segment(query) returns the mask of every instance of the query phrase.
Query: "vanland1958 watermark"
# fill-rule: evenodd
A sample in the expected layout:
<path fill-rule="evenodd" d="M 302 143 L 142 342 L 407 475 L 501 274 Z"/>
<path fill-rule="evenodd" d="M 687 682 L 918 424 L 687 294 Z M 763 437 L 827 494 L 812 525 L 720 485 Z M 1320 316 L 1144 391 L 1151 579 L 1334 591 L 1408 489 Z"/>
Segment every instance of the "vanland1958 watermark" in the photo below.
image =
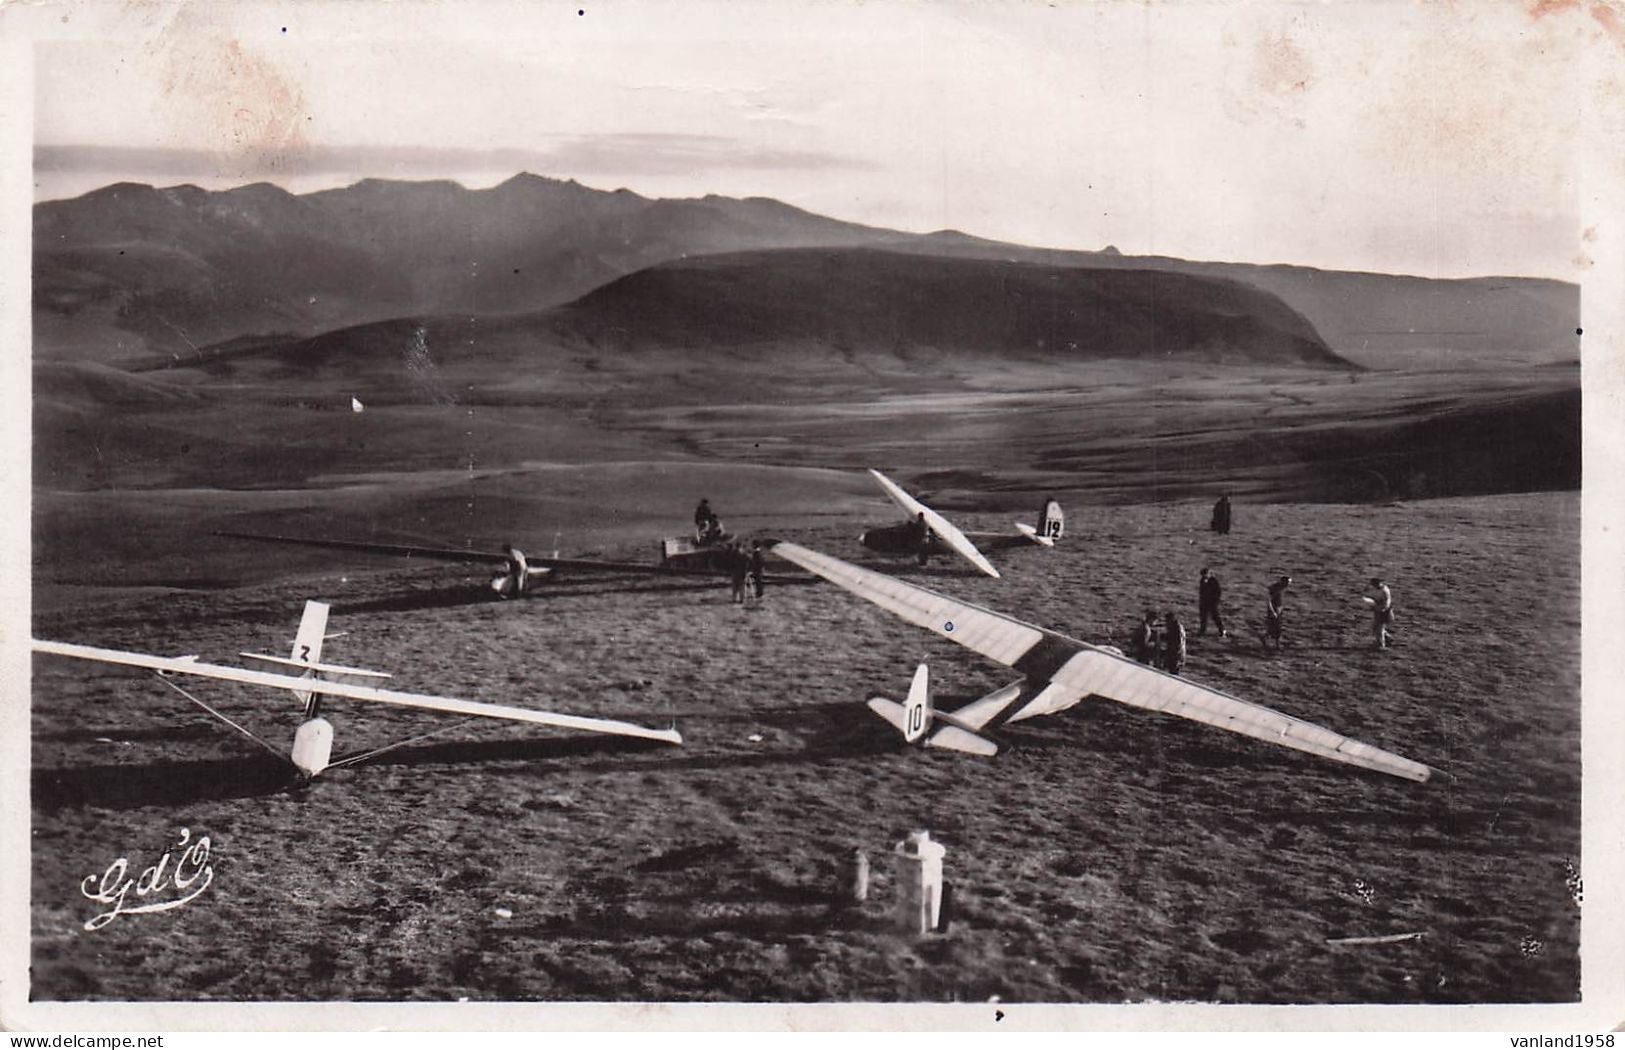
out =
<path fill-rule="evenodd" d="M 93 874 L 85 877 L 81 885 L 81 895 L 107 908 L 82 924 L 85 931 L 97 930 L 123 915 L 164 911 L 180 907 L 199 896 L 212 883 L 211 846 L 209 836 L 199 836 L 194 840 L 189 829 L 181 828 L 177 843 L 165 849 L 161 857 L 134 877 L 129 875 L 130 864 L 128 858 L 122 856 L 110 864 L 100 878 Z M 127 898 L 132 888 L 139 903 L 128 902 Z M 169 869 L 173 856 L 174 868 Z"/>

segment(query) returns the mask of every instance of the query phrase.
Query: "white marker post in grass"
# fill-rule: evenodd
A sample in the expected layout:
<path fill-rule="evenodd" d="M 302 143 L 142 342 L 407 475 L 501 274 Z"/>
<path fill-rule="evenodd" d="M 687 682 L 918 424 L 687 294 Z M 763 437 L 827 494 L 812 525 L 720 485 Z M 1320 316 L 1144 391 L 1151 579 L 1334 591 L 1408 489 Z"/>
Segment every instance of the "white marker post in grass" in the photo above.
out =
<path fill-rule="evenodd" d="M 931 839 L 927 830 L 911 832 L 894 850 L 895 880 L 897 891 L 897 913 L 899 922 L 905 931 L 921 937 L 937 928 L 940 915 L 943 882 L 942 869 L 945 847 Z"/>

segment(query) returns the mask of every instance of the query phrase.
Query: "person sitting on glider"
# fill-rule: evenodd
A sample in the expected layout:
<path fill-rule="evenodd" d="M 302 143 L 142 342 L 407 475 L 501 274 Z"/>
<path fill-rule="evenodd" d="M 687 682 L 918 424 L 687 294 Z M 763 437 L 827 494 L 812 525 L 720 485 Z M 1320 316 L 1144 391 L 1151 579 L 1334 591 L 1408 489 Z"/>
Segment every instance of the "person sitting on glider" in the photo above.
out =
<path fill-rule="evenodd" d="M 707 545 L 719 539 L 722 534 L 722 527 L 719 519 L 706 498 L 702 498 L 694 513 L 696 542 L 702 545 Z"/>

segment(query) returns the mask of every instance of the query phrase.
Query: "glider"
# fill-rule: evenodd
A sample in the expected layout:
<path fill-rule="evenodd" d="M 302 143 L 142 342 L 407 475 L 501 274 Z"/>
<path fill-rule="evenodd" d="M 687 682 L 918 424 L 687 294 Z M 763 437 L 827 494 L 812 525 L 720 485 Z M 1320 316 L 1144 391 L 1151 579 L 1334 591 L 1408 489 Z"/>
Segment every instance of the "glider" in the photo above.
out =
<path fill-rule="evenodd" d="M 681 736 L 675 729 L 659 730 L 615 720 L 577 716 L 422 694 L 402 692 L 352 682 L 345 679 L 386 680 L 388 673 L 321 662 L 321 650 L 325 635 L 329 605 L 307 600 L 290 657 L 242 653 L 247 658 L 301 672 L 297 674 L 264 671 L 200 662 L 195 656 L 169 657 L 35 639 L 31 643 L 35 652 L 154 670 L 177 691 L 212 715 L 289 762 L 308 780 L 328 769 L 353 764 L 434 734 L 424 734 L 404 742 L 333 761 L 331 756 L 334 734 L 333 725 L 319 714 L 323 695 L 407 707 L 681 744 Z M 167 679 L 174 674 L 191 675 L 288 690 L 304 705 L 304 719 L 296 730 L 290 754 L 284 753 Z"/>
<path fill-rule="evenodd" d="M 916 556 L 922 566 L 932 555 L 959 554 L 985 574 L 997 578 L 1000 574 L 987 560 L 978 545 L 990 550 L 1032 545 L 1052 547 L 1064 532 L 1064 516 L 1058 502 L 1052 499 L 1046 501 L 1037 526 L 1017 522 L 1017 533 L 964 533 L 935 511 L 920 502 L 883 474 L 871 468 L 870 473 L 888 495 L 912 520 L 897 525 L 868 529 L 859 536 L 860 543 L 879 553 Z"/>
<path fill-rule="evenodd" d="M 1108 647 L 1098 647 L 791 543 L 777 543 L 774 553 L 902 618 L 1023 673 L 1023 678 L 949 713 L 934 710 L 930 699 L 928 673 L 923 665 L 917 669 L 905 704 L 877 697 L 868 706 L 902 732 L 907 742 L 986 755 L 996 754 L 997 744 L 979 734 L 1009 722 L 1063 711 L 1090 697 L 1104 697 L 1132 706 L 1169 713 L 1319 756 L 1423 783 L 1433 771 L 1429 767 L 1322 727 L 1143 665 Z"/>
<path fill-rule="evenodd" d="M 581 559 L 528 557 L 517 547 L 506 545 L 502 551 L 447 548 L 300 537 L 222 530 L 214 534 L 229 538 L 422 559 L 499 566 L 488 584 L 498 597 L 505 599 L 523 596 L 555 571 L 575 572 L 630 573 L 716 578 L 720 571 L 708 566 L 658 565 Z M 796 582 L 794 577 L 769 577 L 767 581 L 776 583 Z"/>

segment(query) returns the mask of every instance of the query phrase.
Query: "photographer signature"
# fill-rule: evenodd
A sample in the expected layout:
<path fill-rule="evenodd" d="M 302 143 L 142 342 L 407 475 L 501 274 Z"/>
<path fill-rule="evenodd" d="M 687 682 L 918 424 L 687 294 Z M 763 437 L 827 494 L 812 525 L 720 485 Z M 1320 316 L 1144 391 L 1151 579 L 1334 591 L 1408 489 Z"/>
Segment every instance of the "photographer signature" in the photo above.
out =
<path fill-rule="evenodd" d="M 110 864 L 101 876 L 89 875 L 81 883 L 81 894 L 107 908 L 83 924 L 83 930 L 92 931 L 102 928 L 121 915 L 157 912 L 178 908 L 199 896 L 212 883 L 211 844 L 208 835 L 192 838 L 189 828 L 181 828 L 177 843 L 165 849 L 160 858 L 135 876 L 131 876 L 129 858 L 121 857 Z M 135 901 L 127 900 L 133 888 Z"/>

